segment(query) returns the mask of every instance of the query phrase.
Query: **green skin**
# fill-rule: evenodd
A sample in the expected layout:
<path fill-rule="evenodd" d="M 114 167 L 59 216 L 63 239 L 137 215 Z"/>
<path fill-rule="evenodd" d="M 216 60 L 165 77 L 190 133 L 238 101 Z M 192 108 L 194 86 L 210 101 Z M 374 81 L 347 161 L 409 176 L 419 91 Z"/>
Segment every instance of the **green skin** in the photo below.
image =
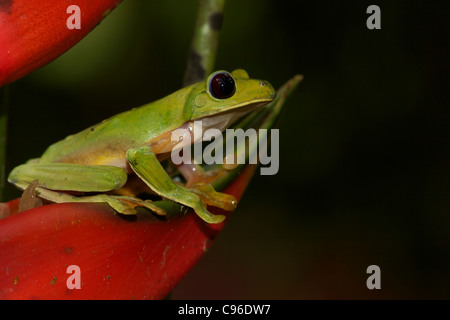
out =
<path fill-rule="evenodd" d="M 276 92 L 270 84 L 264 81 L 251 79 L 244 70 L 238 69 L 231 73 L 235 81 L 236 89 L 235 94 L 226 99 L 215 99 L 208 90 L 209 78 L 205 81 L 183 88 L 160 100 L 119 114 L 56 143 L 50 146 L 39 159 L 34 159 L 13 169 L 8 178 L 9 182 L 24 190 L 34 181 L 38 180 L 37 194 L 42 198 L 58 203 L 67 202 L 106 202 L 117 211 L 123 214 L 135 214 L 137 206 L 145 207 L 159 214 L 164 214 L 164 210 L 160 209 L 149 201 L 145 201 L 129 195 L 112 195 L 103 193 L 121 189 L 125 185 L 129 174 L 135 174 L 158 195 L 192 208 L 207 223 L 221 223 L 226 216 L 210 214 L 204 203 L 232 211 L 237 202 L 232 196 L 217 192 L 209 185 L 198 184 L 198 187 L 189 188 L 174 183 L 160 163 L 160 159 L 165 158 L 178 143 L 170 140 L 171 132 L 191 121 L 202 119 L 209 120 L 218 119 L 227 125 L 247 113 L 268 103 L 274 99 Z M 98 192 L 102 194 L 91 196 L 77 197 L 60 191 Z"/>

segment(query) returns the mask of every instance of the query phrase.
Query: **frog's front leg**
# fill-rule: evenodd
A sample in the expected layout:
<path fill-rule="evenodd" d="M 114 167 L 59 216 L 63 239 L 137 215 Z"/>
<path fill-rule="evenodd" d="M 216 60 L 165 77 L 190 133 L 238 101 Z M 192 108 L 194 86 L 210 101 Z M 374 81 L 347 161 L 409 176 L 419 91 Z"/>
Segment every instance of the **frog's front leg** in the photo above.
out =
<path fill-rule="evenodd" d="M 32 181 L 39 180 L 39 186 L 36 190 L 38 196 L 47 200 L 58 203 L 71 202 L 106 202 L 114 209 L 120 213 L 125 214 L 133 214 L 137 212 L 133 209 L 137 206 L 145 207 L 161 215 L 165 214 L 164 210 L 159 208 L 148 201 L 144 201 L 136 198 L 124 196 L 115 196 L 103 194 L 81 197 L 73 196 L 60 191 L 99 192 L 105 192 L 119 189 L 127 182 L 127 175 L 123 169 L 112 166 L 100 165 L 90 166 L 68 163 L 29 163 L 15 167 L 8 177 L 8 181 L 14 184 L 20 189 L 25 190 Z"/>
<path fill-rule="evenodd" d="M 202 201 L 202 198 L 191 189 L 175 184 L 161 165 L 158 160 L 155 154 L 151 151 L 149 147 L 145 146 L 139 148 L 127 150 L 127 158 L 131 167 L 138 176 L 154 191 L 161 196 L 168 199 L 182 204 L 189 207 L 193 208 L 197 215 L 205 221 L 209 223 L 221 223 L 226 217 L 222 215 L 213 215 L 208 211 Z M 198 193 L 202 193 L 201 189 Z"/>

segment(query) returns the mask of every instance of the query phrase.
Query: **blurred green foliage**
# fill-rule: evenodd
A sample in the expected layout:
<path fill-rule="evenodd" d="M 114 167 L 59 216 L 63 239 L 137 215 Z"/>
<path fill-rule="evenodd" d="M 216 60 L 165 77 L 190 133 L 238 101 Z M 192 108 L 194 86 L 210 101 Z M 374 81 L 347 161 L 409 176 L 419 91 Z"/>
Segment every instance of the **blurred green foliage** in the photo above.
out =
<path fill-rule="evenodd" d="M 440 3 L 378 1 L 382 14 L 382 30 L 367 30 L 366 25 L 368 2 L 333 1 L 283 2 L 272 0 L 228 0 L 216 65 L 220 69 L 245 68 L 252 77 L 267 79 L 277 88 L 294 74 L 301 73 L 306 77 L 288 102 L 286 113 L 280 124 L 280 172 L 274 176 L 256 176 L 225 229 L 210 251 L 173 293 L 173 298 L 287 299 L 308 298 L 450 298 L 450 231 L 448 122 L 448 64 L 446 54 L 449 48 L 440 35 L 449 29 Z M 12 85 L 8 157 L 8 169 L 42 153 L 49 144 L 119 112 L 163 97 L 181 87 L 196 16 L 197 0 L 171 1 L 126 0 L 80 43 L 55 61 Z M 372 264 L 380 265 L 383 289 L 373 292 L 366 288 L 366 268 Z M 9 199 L 18 196 L 19 192 L 10 187 L 8 191 Z"/>

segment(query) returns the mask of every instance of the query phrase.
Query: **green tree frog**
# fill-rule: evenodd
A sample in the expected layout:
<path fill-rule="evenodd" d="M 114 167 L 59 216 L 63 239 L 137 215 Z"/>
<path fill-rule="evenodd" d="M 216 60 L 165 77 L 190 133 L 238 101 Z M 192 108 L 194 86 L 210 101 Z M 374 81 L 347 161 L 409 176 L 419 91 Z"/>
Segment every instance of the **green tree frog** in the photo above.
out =
<path fill-rule="evenodd" d="M 276 94 L 274 88 L 266 81 L 250 79 L 246 71 L 239 69 L 230 73 L 223 71 L 214 72 L 203 82 L 197 83 L 181 89 L 157 101 L 123 112 L 51 145 L 41 156 L 13 169 L 7 180 L 24 191 L 32 181 L 38 180 L 37 192 L 40 197 L 56 203 L 69 202 L 105 202 L 118 212 L 124 214 L 136 214 L 135 207 L 145 207 L 158 214 L 166 213 L 150 201 L 137 198 L 136 183 L 143 185 L 162 197 L 192 208 L 198 216 L 208 223 L 220 223 L 225 219 L 224 215 L 212 215 L 207 209 L 207 204 L 231 211 L 236 207 L 236 201 L 233 196 L 217 192 L 208 183 L 195 183 L 192 187 L 174 182 L 159 161 L 169 157 L 174 146 L 179 145 L 179 141 L 172 141 L 171 137 L 174 130 L 181 128 L 191 129 L 194 120 L 201 120 L 204 130 L 213 127 L 222 130 L 244 115 L 272 101 Z M 96 192 L 94 195 L 74 195 L 73 192 Z"/>

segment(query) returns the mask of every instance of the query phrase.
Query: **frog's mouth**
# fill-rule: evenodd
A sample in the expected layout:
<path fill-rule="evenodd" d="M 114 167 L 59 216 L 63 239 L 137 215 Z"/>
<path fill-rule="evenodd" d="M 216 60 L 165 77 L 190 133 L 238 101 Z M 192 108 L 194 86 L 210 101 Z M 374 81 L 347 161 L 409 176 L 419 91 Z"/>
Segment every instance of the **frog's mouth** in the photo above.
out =
<path fill-rule="evenodd" d="M 194 143 L 203 140 L 205 131 L 212 128 L 220 130 L 222 132 L 236 121 L 247 114 L 264 106 L 272 100 L 266 100 L 244 105 L 233 106 L 233 107 L 216 114 L 200 118 L 193 121 L 186 121 L 181 127 L 168 131 L 152 140 L 149 144 L 155 154 L 164 154 L 172 152 Z M 176 132 L 177 139 L 173 139 L 172 135 Z"/>
<path fill-rule="evenodd" d="M 273 100 L 267 100 L 253 103 L 243 106 L 235 106 L 231 109 L 229 109 L 211 116 L 206 116 L 195 120 L 194 122 L 201 121 L 202 129 L 205 130 L 213 128 L 223 131 L 229 127 L 235 122 L 247 114 L 262 107 Z"/>

